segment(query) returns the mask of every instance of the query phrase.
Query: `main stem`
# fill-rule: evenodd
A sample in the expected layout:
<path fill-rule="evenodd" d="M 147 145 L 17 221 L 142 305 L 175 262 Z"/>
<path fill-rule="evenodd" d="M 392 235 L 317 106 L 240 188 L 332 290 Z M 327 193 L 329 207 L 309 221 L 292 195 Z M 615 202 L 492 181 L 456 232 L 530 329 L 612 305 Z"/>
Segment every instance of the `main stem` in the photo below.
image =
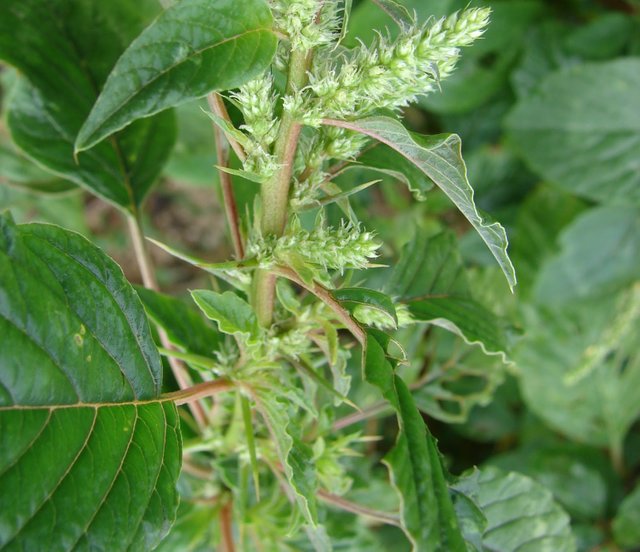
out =
<path fill-rule="evenodd" d="M 282 117 L 278 134 L 274 148 L 274 154 L 278 168 L 272 177 L 263 184 L 261 190 L 261 214 L 260 227 L 263 235 L 282 236 L 286 227 L 289 197 L 289 190 L 293 172 L 293 165 L 300 135 L 301 127 L 291 113 L 285 111 Z M 253 300 L 259 323 L 267 328 L 272 321 L 275 293 L 275 275 L 266 270 L 259 269 L 254 273 Z M 293 50 L 290 57 L 286 94 L 292 94 L 303 88 L 306 83 L 310 52 Z"/>

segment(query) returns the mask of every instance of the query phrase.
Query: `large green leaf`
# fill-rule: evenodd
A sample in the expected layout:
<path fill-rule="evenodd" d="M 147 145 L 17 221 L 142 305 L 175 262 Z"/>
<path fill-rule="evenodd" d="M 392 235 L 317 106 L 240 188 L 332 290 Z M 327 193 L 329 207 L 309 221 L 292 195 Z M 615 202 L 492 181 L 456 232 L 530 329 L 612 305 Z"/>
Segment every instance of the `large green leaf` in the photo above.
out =
<path fill-rule="evenodd" d="M 176 407 L 172 403 L 159 400 L 161 365 L 142 306 L 117 265 L 81 236 L 50 225 L 32 224 L 16 226 L 8 215 L 0 216 L 0 546 L 3 550 L 152 549 L 168 530 L 177 509 L 176 481 L 180 465 L 181 445 Z"/>
<path fill-rule="evenodd" d="M 205 95 L 213 90 L 235 88 L 266 70 L 274 55 L 277 41 L 272 29 L 272 18 L 266 2 L 262 0 L 184 0 L 165 11 L 132 43 L 115 65 L 100 96 L 79 133 L 76 144 L 76 151 L 85 150 L 139 118 L 147 117 L 168 108 Z"/>
<path fill-rule="evenodd" d="M 560 251 L 545 263 L 538 274 L 534 287 L 535 298 L 540 303 L 556 305 L 574 300 L 608 293 L 635 281 L 640 273 L 640 208 L 620 206 L 603 206 L 590 210 L 583 214 L 564 230 L 559 239 Z"/>
<path fill-rule="evenodd" d="M 486 519 L 486 525 L 481 535 L 481 544 L 476 546 L 471 550 L 491 552 L 572 552 L 576 550 L 575 541 L 570 529 L 570 518 L 554 500 L 550 491 L 530 478 L 514 472 L 507 473 L 493 467 L 478 469 L 460 479 L 453 487 L 454 492 L 459 493 L 456 504 L 467 504 L 460 500 L 461 496 L 475 503 Z M 464 534 L 470 542 L 477 542 L 477 535 Z"/>
<path fill-rule="evenodd" d="M 474 192 L 467 178 L 466 167 L 462 158 L 460 138 L 456 135 L 421 136 L 407 131 L 401 123 L 389 117 L 371 117 L 352 122 L 327 121 L 327 123 L 363 133 L 383 143 L 397 151 L 414 164 L 445 193 L 472 225 L 486 244 L 502 269 L 512 289 L 516 284 L 516 278 L 513 266 L 507 254 L 508 241 L 504 228 L 497 222 L 487 223 L 479 213 L 474 202 Z"/>
<path fill-rule="evenodd" d="M 175 123 L 172 113 L 167 113 L 139 123 L 116 135 L 111 141 L 91 150 L 78 159 L 74 159 L 73 145 L 78 131 L 90 111 L 111 68 L 124 49 L 160 9 L 155 0 L 143 0 L 134 4 L 127 0 L 100 1 L 96 0 L 52 0 L 44 10 L 39 0 L 26 0 L 22 2 L 4 1 L 0 3 L 0 57 L 18 68 L 23 76 L 17 84 L 9 103 L 8 124 L 15 142 L 25 153 L 52 172 L 90 190 L 121 208 L 134 211 L 144 198 L 158 175 L 172 147 L 175 137 Z"/>
<path fill-rule="evenodd" d="M 364 353 L 364 369 L 366 381 L 377 387 L 396 412 L 399 426 L 399 431 L 395 446 L 385 459 L 390 471 L 392 481 L 401 498 L 401 521 L 403 529 L 417 551 L 461 552 L 466 550 L 460 531 L 449 493 L 441 461 L 433 438 L 428 431 L 408 389 L 401 378 L 394 373 L 394 361 L 387 357 L 388 337 L 379 332 L 370 330 L 367 335 L 367 341 Z"/>
<path fill-rule="evenodd" d="M 633 423 L 640 415 L 640 404 L 637 399 L 637 390 L 640 385 L 640 354 L 637 345 L 640 334 L 640 285 L 616 294 L 560 306 L 556 309 L 530 312 L 526 324 L 528 331 L 513 354 L 518 367 L 523 397 L 531 410 L 555 429 L 575 440 L 600 447 L 609 446 L 618 462 L 624 437 Z"/>
<path fill-rule="evenodd" d="M 518 103 L 507 119 L 510 141 L 534 170 L 550 181 L 575 194 L 604 203 L 627 204 L 640 204 L 640 173 L 638 169 L 638 153 L 640 149 L 640 96 L 637 92 L 640 85 L 640 58 L 625 58 L 603 63 L 591 63 L 563 69 L 551 74 L 543 80 L 534 92 Z"/>

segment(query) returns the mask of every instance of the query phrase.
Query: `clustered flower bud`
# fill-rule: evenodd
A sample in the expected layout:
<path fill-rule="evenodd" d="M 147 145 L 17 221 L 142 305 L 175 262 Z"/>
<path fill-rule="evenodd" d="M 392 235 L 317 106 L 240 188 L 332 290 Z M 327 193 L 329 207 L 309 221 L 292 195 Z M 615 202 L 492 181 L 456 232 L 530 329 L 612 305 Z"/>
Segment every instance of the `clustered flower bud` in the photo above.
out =
<path fill-rule="evenodd" d="M 278 128 L 278 121 L 275 116 L 276 96 L 273 89 L 273 78 L 268 72 L 263 75 L 245 84 L 232 94 L 231 98 L 242 111 L 244 118 L 244 124 L 239 128 L 247 134 L 248 139 L 245 145 L 245 152 L 247 156 L 244 165 L 245 170 L 264 176 L 272 174 L 278 168 L 275 160 L 270 153 L 271 146 L 276 139 Z"/>
<path fill-rule="evenodd" d="M 415 100 L 417 96 L 427 94 L 435 89 L 440 79 L 447 77 L 453 69 L 459 57 L 459 49 L 470 44 L 482 35 L 487 24 L 490 10 L 486 8 L 465 10 L 423 26 L 405 30 L 395 42 L 381 36 L 369 47 L 362 45 L 351 55 L 345 55 L 340 64 L 324 59 L 319 60 L 311 74 L 309 86 L 304 93 L 306 105 L 298 110 L 306 124 L 317 126 L 323 117 L 341 118 L 365 115 L 373 110 L 383 108 L 393 109 L 406 105 Z"/>
<path fill-rule="evenodd" d="M 304 51 L 331 43 L 335 38 L 337 29 L 339 25 L 339 20 L 336 0 L 330 0 L 320 3 L 316 0 L 271 0 L 271 5 L 277 27 L 288 36 L 292 50 L 300 50 Z"/>
<path fill-rule="evenodd" d="M 371 259 L 378 257 L 378 250 L 382 244 L 376 240 L 373 232 L 363 231 L 359 225 L 343 222 L 338 228 L 326 227 L 321 224 L 309 232 L 301 228 L 295 218 L 289 232 L 280 238 L 268 237 L 254 237 L 247 246 L 248 255 L 255 257 L 263 268 L 267 268 L 279 261 L 286 261 L 289 254 L 293 253 L 301 257 L 309 264 L 322 266 L 325 270 L 330 269 L 338 270 L 342 273 L 346 269 L 362 269 L 368 267 Z"/>

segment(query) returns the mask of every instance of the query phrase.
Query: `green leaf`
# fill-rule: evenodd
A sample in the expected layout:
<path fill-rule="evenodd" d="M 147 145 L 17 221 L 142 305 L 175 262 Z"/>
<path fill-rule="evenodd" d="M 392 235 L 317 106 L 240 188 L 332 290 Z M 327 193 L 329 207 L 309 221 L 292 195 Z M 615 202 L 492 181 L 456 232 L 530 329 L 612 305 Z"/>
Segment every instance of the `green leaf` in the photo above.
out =
<path fill-rule="evenodd" d="M 100 549 L 152 549 L 167 531 L 174 519 L 178 501 L 175 486 L 180 465 L 181 447 L 177 411 L 173 403 L 160 401 L 161 365 L 141 303 L 117 265 L 83 237 L 54 226 L 34 224 L 16 226 L 7 214 L 0 217 L 0 549 L 39 550 L 44 544 L 51 550 Z"/>
<path fill-rule="evenodd" d="M 411 162 L 399 153 L 390 147 L 383 144 L 379 144 L 374 147 L 365 150 L 363 154 L 358 157 L 358 165 L 353 166 L 354 169 L 370 169 L 390 176 L 406 185 L 408 189 L 412 192 L 415 199 L 419 201 L 425 201 L 428 193 L 433 187 L 433 181 L 427 176 Z"/>
<path fill-rule="evenodd" d="M 505 352 L 508 346 L 504 325 L 498 317 L 473 300 L 450 296 L 452 297 L 432 297 L 419 301 L 413 301 L 408 304 L 409 311 L 416 320 L 441 327 L 463 338 L 467 344 L 478 344 L 485 354 L 493 354 L 500 355 L 504 362 L 508 362 Z"/>
<path fill-rule="evenodd" d="M 358 308 L 363 307 L 370 308 L 378 311 L 389 318 L 389 322 L 396 328 L 398 324 L 398 321 L 395 307 L 390 297 L 384 293 L 374 290 L 363 288 L 342 288 L 332 292 L 333 296 L 352 313 L 357 312 Z"/>
<path fill-rule="evenodd" d="M 155 0 L 143 0 L 134 4 L 126 0 L 114 0 L 107 3 L 96 0 L 52 0 L 45 11 L 38 0 L 26 0 L 20 3 L 4 2 L 0 7 L 0 57 L 16 67 L 22 75 L 11 96 L 8 107 L 8 125 L 15 142 L 22 151 L 54 174 L 83 187 L 125 210 L 134 211 L 142 201 L 160 172 L 175 140 L 175 120 L 170 112 L 139 123 L 116 135 L 110 143 L 105 143 L 85 154 L 78 160 L 74 159 L 73 145 L 78 131 L 90 111 L 111 68 L 126 46 L 160 10 Z"/>
<path fill-rule="evenodd" d="M 211 91 L 235 88 L 266 70 L 274 56 L 277 41 L 272 29 L 272 18 L 266 2 L 259 0 L 184 0 L 163 12 L 126 50 L 113 69 L 97 101 L 77 137 L 76 151 L 84 151 L 134 121 L 207 94 Z"/>
<path fill-rule="evenodd" d="M 552 491 L 558 503 L 564 507 L 574 520 L 589 520 L 594 521 L 605 518 L 609 501 L 617 490 L 612 481 L 616 480 L 610 461 L 601 450 L 565 442 L 544 446 L 537 444 L 523 447 L 494 457 L 488 461 L 491 465 L 507 471 L 517 471 L 535 480 Z"/>
<path fill-rule="evenodd" d="M 564 69 L 553 73 L 543 80 L 533 93 L 518 103 L 506 121 L 510 141 L 533 169 L 548 180 L 577 195 L 600 202 L 622 205 L 640 204 L 640 174 L 637 169 L 638 152 L 640 148 L 640 96 L 636 93 L 640 85 L 640 58 L 625 58 L 603 63 L 590 63 Z"/>
<path fill-rule="evenodd" d="M 315 496 L 317 489 L 317 478 L 313 458 L 313 452 L 310 446 L 294 435 L 290 427 L 291 416 L 289 412 L 290 400 L 282 391 L 276 393 L 273 388 L 254 385 L 253 397 L 274 442 L 276 450 L 288 481 L 295 494 L 296 501 L 307 522 L 314 527 L 317 522 L 317 509 Z"/>
<path fill-rule="evenodd" d="M 505 324 L 495 315 L 471 297 L 469 285 L 457 244 L 456 236 L 451 231 L 433 235 L 425 231 L 418 231 L 415 236 L 403 249 L 400 260 L 394 269 L 385 288 L 387 292 L 399 295 L 407 304 L 410 312 L 416 320 L 436 325 L 462 337 L 467 343 L 479 345 L 486 354 L 498 354 L 506 362 L 506 353 L 508 346 Z"/>
<path fill-rule="evenodd" d="M 386 350 L 389 338 L 378 332 L 369 330 L 364 353 L 365 380 L 377 387 L 396 412 L 399 426 L 399 431 L 395 446 L 385 459 L 391 475 L 392 482 L 401 497 L 401 522 L 404 530 L 416 550 L 459 552 L 466 551 L 451 500 L 440 458 L 433 438 L 429 433 L 406 385 L 394 372 L 394 363 L 387 357 Z"/>
<path fill-rule="evenodd" d="M 0 184 L 6 183 L 16 187 L 35 192 L 50 194 L 65 192 L 77 188 L 73 183 L 61 179 L 42 169 L 16 150 L 14 146 L 7 139 L 6 143 L 0 143 Z M 0 140 L 4 141 L 0 134 Z"/>
<path fill-rule="evenodd" d="M 640 208 L 617 206 L 603 206 L 588 211 L 580 216 L 562 232 L 559 239 L 560 251 L 543 265 L 535 281 L 534 290 L 535 299 L 542 304 L 556 305 L 570 301 L 609 293 L 634 282 L 640 273 Z"/>
<path fill-rule="evenodd" d="M 635 489 L 623 500 L 613 521 L 612 527 L 615 540 L 617 544 L 625 549 L 630 550 L 637 549 L 640 545 L 640 485 L 637 485 Z"/>
<path fill-rule="evenodd" d="M 353 122 L 329 121 L 327 123 L 363 133 L 383 143 L 397 151 L 418 167 L 426 175 L 446 194 L 476 230 L 484 241 L 502 269 L 511 288 L 516 285 L 515 271 L 507 254 L 508 243 L 505 230 L 498 222 L 488 223 L 483 220 L 474 203 L 473 190 L 467 178 L 465 165 L 461 155 L 461 139 L 456 135 L 422 136 L 408 132 L 400 122 L 388 117 L 370 117 Z"/>
<path fill-rule="evenodd" d="M 398 26 L 403 29 L 408 29 L 415 24 L 415 21 L 405 6 L 393 0 L 372 0 L 374 4 L 375 4 L 395 21 Z"/>
<path fill-rule="evenodd" d="M 570 529 L 570 518 L 554 500 L 550 491 L 526 476 L 514 472 L 508 473 L 492 467 L 474 471 L 458 480 L 452 489 L 476 504 L 486 519 L 486 526 L 481 536 L 482 550 L 506 552 L 574 552 L 576 548 L 575 540 Z M 468 540 L 472 540 L 476 535 L 464 535 Z"/>
<path fill-rule="evenodd" d="M 254 312 L 250 305 L 234 293 L 229 291 L 222 293 L 222 294 L 208 290 L 197 290 L 191 292 L 192 297 L 198 306 L 209 319 L 216 321 L 221 331 L 225 333 L 251 337 L 256 337 L 259 332 L 258 322 Z"/>
<path fill-rule="evenodd" d="M 221 335 L 202 317 L 199 312 L 190 307 L 182 301 L 176 298 L 138 286 L 136 286 L 136 290 L 150 318 L 159 326 L 164 329 L 172 343 L 190 352 L 207 357 L 220 348 Z"/>
<path fill-rule="evenodd" d="M 637 346 L 640 335 L 640 286 L 617 294 L 560 306 L 556 308 L 529 312 L 526 324 L 528 331 L 514 352 L 514 359 L 518 368 L 523 398 L 530 409 L 550 426 L 577 441 L 600 447 L 609 446 L 616 462 L 621 461 L 622 444 L 627 431 L 640 415 L 640 404 L 637 399 L 637 390 L 640 385 L 640 353 Z"/>

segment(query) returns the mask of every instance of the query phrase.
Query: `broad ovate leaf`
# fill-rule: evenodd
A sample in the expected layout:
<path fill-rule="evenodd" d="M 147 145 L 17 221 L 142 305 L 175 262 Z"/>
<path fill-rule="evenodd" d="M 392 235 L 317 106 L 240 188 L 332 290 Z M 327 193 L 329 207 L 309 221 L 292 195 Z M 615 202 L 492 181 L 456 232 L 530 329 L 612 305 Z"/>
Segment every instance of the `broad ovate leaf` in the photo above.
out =
<path fill-rule="evenodd" d="M 640 204 L 640 172 L 638 168 L 638 153 L 640 149 L 640 58 L 622 58 L 601 63 L 587 63 L 562 69 L 547 76 L 534 91 L 517 104 L 506 120 L 510 141 L 529 165 L 546 179 L 572 193 L 598 202 L 621 205 Z"/>
<path fill-rule="evenodd" d="M 168 530 L 175 517 L 178 500 L 175 485 L 180 466 L 181 446 L 176 405 L 160 400 L 161 365 L 141 303 L 116 264 L 83 237 L 54 226 L 38 224 L 16 225 L 7 214 L 0 216 L 0 548 L 8 550 L 41 550 L 44 542 L 50 550 L 100 549 L 107 550 L 152 549 Z"/>
<path fill-rule="evenodd" d="M 436 445 L 423 420 L 405 383 L 394 371 L 394 361 L 387 356 L 388 337 L 378 331 L 370 330 L 367 335 L 363 364 L 366 381 L 378 388 L 383 396 L 396 412 L 399 430 L 395 446 L 385 458 L 385 462 L 388 466 L 393 484 L 400 496 L 401 524 L 415 551 L 467 552 L 462 538 L 445 478 L 444 471 Z"/>
<path fill-rule="evenodd" d="M 612 527 L 615 540 L 617 544 L 626 550 L 630 550 L 637 549 L 640 545 L 640 485 L 637 485 L 633 491 L 623 500 L 613 521 Z"/>
<path fill-rule="evenodd" d="M 367 118 L 351 122 L 328 120 L 324 123 L 360 132 L 373 138 L 394 149 L 414 164 L 438 186 L 456 206 L 478 233 L 494 256 L 502 270 L 511 288 L 516 285 L 515 271 L 507 253 L 508 240 L 504 229 L 498 222 L 487 222 L 480 214 L 474 202 L 474 192 L 468 180 L 466 167 L 462 158 L 460 138 L 456 135 L 421 136 L 406 130 L 402 124 L 393 118 L 381 116 Z"/>
<path fill-rule="evenodd" d="M 480 535 L 466 533 L 465 537 L 469 542 L 478 543 L 472 550 L 481 551 L 521 552 L 575 552 L 576 544 L 570 528 L 570 519 L 566 512 L 554 501 L 552 492 L 528 477 L 514 472 L 508 473 L 493 467 L 478 469 L 459 479 L 452 488 L 456 495 L 456 505 L 465 504 L 469 501 L 475 504 L 484 517 L 486 523 Z"/>
<path fill-rule="evenodd" d="M 77 137 L 76 152 L 87 149 L 139 118 L 147 117 L 170 107 L 204 96 L 212 91 L 235 88 L 266 70 L 274 56 L 277 40 L 273 31 L 271 14 L 265 0 L 184 0 L 164 11 L 128 48 L 113 69 L 98 99 Z"/>
<path fill-rule="evenodd" d="M 173 146 L 176 131 L 173 114 L 168 112 L 138 123 L 115 135 L 109 143 L 105 143 L 74 159 L 74 141 L 113 65 L 129 43 L 152 19 L 161 9 L 156 0 L 143 0 L 133 3 L 128 0 L 114 0 L 107 2 L 96 0 L 51 0 L 44 9 L 39 0 L 26 0 L 22 2 L 0 2 L 0 58 L 15 66 L 21 72 L 7 106 L 8 125 L 13 139 L 20 149 L 50 172 L 85 188 L 128 212 L 136 210 L 157 178 Z"/>

